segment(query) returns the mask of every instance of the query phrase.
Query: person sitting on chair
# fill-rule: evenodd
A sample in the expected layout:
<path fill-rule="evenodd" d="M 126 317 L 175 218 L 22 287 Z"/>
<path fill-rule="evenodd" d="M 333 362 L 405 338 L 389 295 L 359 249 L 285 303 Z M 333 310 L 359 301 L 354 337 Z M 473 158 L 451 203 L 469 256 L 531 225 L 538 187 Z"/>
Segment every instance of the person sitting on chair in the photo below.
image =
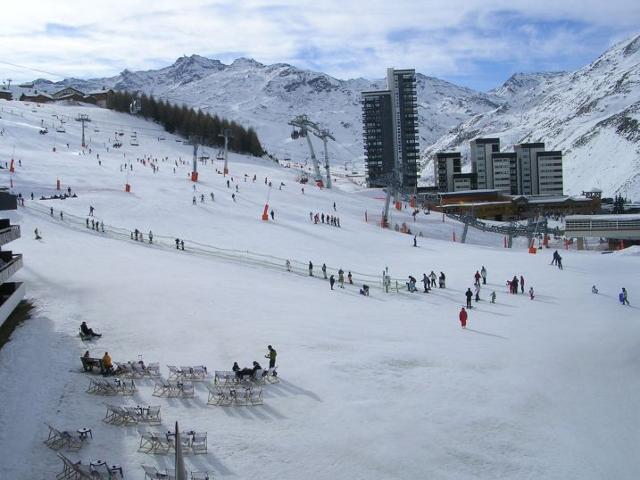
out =
<path fill-rule="evenodd" d="M 102 359 L 102 363 L 104 371 L 103 372 L 105 375 L 114 373 L 113 372 L 113 365 L 112 360 L 107 351 L 105 353 Z"/>
<path fill-rule="evenodd" d="M 232 371 L 237 373 L 238 372 L 241 370 L 237 362 L 234 362 L 232 369 Z"/>
<path fill-rule="evenodd" d="M 255 377 L 256 373 L 260 370 L 262 370 L 262 368 L 260 364 L 256 361 L 254 361 L 253 364 L 252 373 L 252 377 Z"/>
<path fill-rule="evenodd" d="M 86 321 L 83 321 L 81 324 L 80 329 L 82 333 L 84 336 L 93 337 L 101 337 L 101 334 L 95 333 L 92 329 L 87 326 Z"/>

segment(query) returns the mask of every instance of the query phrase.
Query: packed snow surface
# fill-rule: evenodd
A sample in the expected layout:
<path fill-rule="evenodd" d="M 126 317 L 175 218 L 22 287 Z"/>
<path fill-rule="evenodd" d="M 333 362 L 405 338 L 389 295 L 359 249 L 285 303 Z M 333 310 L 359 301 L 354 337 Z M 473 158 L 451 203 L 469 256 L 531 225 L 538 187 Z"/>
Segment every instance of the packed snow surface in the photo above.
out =
<path fill-rule="evenodd" d="M 200 179 L 195 188 L 188 178 L 192 150 L 147 121 L 95 108 L 54 105 L 44 106 L 0 101 L 0 161 L 14 160 L 13 191 L 25 196 L 25 206 L 8 215 L 22 227 L 22 238 L 4 247 L 24 254 L 25 265 L 15 278 L 27 283 L 28 299 L 37 306 L 34 316 L 19 327 L 0 352 L 0 479 L 53 478 L 63 467 L 55 453 L 42 443 L 48 433 L 43 421 L 65 431 L 90 426 L 94 435 L 79 452 L 62 452 L 84 463 L 98 459 L 122 465 L 126 479 L 144 479 L 141 464 L 173 468 L 172 456 L 138 453 L 141 426 L 115 426 L 104 423 L 105 403 L 161 406 L 162 426 L 148 429 L 167 432 L 177 419 L 182 429 L 208 432 L 208 454 L 186 457 L 188 471 L 209 471 L 214 478 L 313 479 L 496 479 L 636 479 L 640 473 L 639 360 L 639 257 L 562 250 L 564 271 L 550 265 L 551 251 L 530 255 L 520 242 L 515 249 L 502 249 L 502 236 L 470 231 L 467 245 L 451 242 L 454 231 L 459 241 L 462 226 L 436 214 L 419 214 L 415 223 L 407 210 L 395 212 L 391 223 L 405 223 L 420 236 L 414 249 L 413 237 L 375 226 L 384 193 L 362 188 L 339 176 L 332 191 L 296 183 L 297 171 L 265 160 L 230 154 L 228 177 L 222 177 L 220 160 L 199 165 Z M 259 361 L 264 365 L 267 344 L 277 348 L 281 383 L 264 387 L 264 406 L 209 407 L 205 385 L 197 384 L 194 399 L 166 399 L 152 396 L 153 382 L 140 379 L 133 398 L 103 397 L 85 393 L 91 375 L 82 373 L 79 358 L 87 348 L 96 357 L 108 351 L 115 362 L 139 359 L 160 363 L 163 375 L 168 377 L 167 365 L 206 365 L 211 372 Z M 488 268 L 488 282 L 470 313 L 467 330 L 461 330 L 457 314 L 480 266 Z M 409 274 L 419 279 L 431 271 L 447 273 L 447 288 L 409 294 L 403 284 Z M 319 271 L 323 262 L 334 276 L 338 268 L 354 272 L 357 284 L 331 290 Z M 533 285 L 536 296 L 506 294 L 505 281 L 523 274 L 526 289 Z M 83 319 L 104 336 L 91 344 L 81 342 L 76 332 Z M 86 135 L 91 151 L 80 148 L 80 123 L 73 120 L 79 112 L 92 116 Z M 309 212 L 340 216 L 341 228 L 310 222 Z M 379 288 L 381 271 L 386 267 L 401 289 L 386 294 Z M 79 196 L 64 200 L 37 200 L 55 194 L 56 179 Z M 89 206 L 95 207 L 95 219 L 106 224 L 105 234 L 85 227 Z M 616 295 L 625 285 L 632 306 L 620 306 Z M 146 155 L 157 159 L 158 172 L 136 160 Z M 275 221 L 260 220 L 266 201 L 274 211 Z M 372 286 L 370 298 L 357 294 L 364 280 Z M 145 244 L 128 238 L 135 228 L 144 233 Z M 64 133 L 54 132 L 60 118 L 67 119 Z M 174 249 L 175 237 L 185 240 L 185 251 Z M 3 186 L 11 183 L 8 169 L 2 169 Z M 314 278 L 305 272 L 308 260 L 314 262 Z M 497 292 L 496 305 L 487 301 L 492 290 Z M 285 259 L 291 259 L 294 272 L 286 272 Z M 154 232 L 154 245 L 146 242 L 149 229 Z M 118 131 L 123 147 L 112 147 Z M 38 134 L 42 122 L 50 133 Z M 130 161 L 134 170 L 119 170 Z M 44 238 L 34 240 L 35 227 Z M 131 146 L 135 130 L 139 145 Z"/>

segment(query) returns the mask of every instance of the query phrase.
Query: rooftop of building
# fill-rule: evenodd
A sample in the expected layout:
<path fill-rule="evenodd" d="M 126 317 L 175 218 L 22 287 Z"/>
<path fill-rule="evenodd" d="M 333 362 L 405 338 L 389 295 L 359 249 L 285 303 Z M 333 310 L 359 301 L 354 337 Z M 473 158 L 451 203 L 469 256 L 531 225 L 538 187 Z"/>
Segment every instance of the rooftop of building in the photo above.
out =
<path fill-rule="evenodd" d="M 438 195 L 443 197 L 466 196 L 476 196 L 494 194 L 498 194 L 500 190 L 494 189 L 478 189 L 474 190 L 467 190 L 452 192 L 443 192 Z"/>
<path fill-rule="evenodd" d="M 543 151 L 537 153 L 537 156 L 562 156 L 562 151 Z"/>
<path fill-rule="evenodd" d="M 438 152 L 437 154 L 436 152 L 436 157 L 439 158 L 459 157 L 461 157 L 461 152 Z"/>
<path fill-rule="evenodd" d="M 537 142 L 533 143 L 522 143 L 515 146 L 515 147 L 526 148 L 545 148 L 545 144 L 542 142 Z"/>
<path fill-rule="evenodd" d="M 477 138 L 471 141 L 477 144 L 489 144 L 500 143 L 500 139 L 498 138 Z"/>

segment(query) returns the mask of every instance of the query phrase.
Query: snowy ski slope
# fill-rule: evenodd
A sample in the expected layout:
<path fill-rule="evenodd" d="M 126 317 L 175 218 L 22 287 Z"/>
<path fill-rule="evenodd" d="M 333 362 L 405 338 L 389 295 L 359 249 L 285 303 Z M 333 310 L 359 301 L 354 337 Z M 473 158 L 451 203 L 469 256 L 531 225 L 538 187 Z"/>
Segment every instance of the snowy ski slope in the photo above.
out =
<path fill-rule="evenodd" d="M 0 162 L 15 160 L 14 191 L 26 196 L 25 206 L 9 216 L 22 226 L 23 237 L 7 247 L 24 254 L 25 266 L 16 277 L 27 283 L 28 298 L 37 305 L 36 316 L 21 326 L 0 352 L 0 438 L 2 479 L 53 478 L 62 468 L 54 452 L 41 444 L 48 433 L 43 421 L 65 430 L 91 426 L 94 438 L 78 453 L 64 453 L 84 462 L 101 458 L 122 465 L 126 479 L 144 479 L 141 463 L 172 468 L 171 457 L 138 453 L 140 426 L 118 427 L 103 423 L 106 403 L 161 405 L 163 425 L 150 430 L 167 431 L 176 419 L 182 428 L 209 432 L 209 453 L 186 458 L 187 469 L 212 472 L 214 478 L 319 479 L 637 478 L 640 441 L 638 358 L 638 256 L 563 251 L 565 270 L 550 266 L 550 251 L 530 256 L 523 247 L 503 250 L 501 236 L 471 232 L 468 245 L 450 242 L 453 230 L 459 239 L 462 227 L 436 215 L 419 215 L 415 225 L 407 212 L 395 212 L 393 220 L 423 233 L 414 249 L 411 237 L 363 222 L 365 210 L 373 218 L 382 208 L 381 191 L 364 190 L 340 177 L 332 192 L 307 185 L 302 194 L 295 169 L 231 153 L 229 162 L 238 201 L 234 202 L 218 161 L 201 166 L 195 206 L 193 184 L 188 179 L 192 149 L 140 119 L 91 107 L 28 104 L 0 101 Z M 159 363 L 166 378 L 169 365 L 205 364 L 212 371 L 264 360 L 267 343 L 277 348 L 281 383 L 264 387 L 263 407 L 207 407 L 207 390 L 198 384 L 194 399 L 160 399 L 152 396 L 153 382 L 141 380 L 133 399 L 105 398 L 84 393 L 90 379 L 80 371 L 79 357 L 87 348 L 97 357 L 108 351 L 116 362 L 137 359 Z M 385 266 L 396 280 L 440 270 L 447 274 L 447 288 L 429 293 L 383 293 L 376 285 Z M 489 279 L 464 331 L 456 320 L 474 272 L 485 264 Z M 333 291 L 318 275 L 323 261 L 334 275 L 338 268 L 354 272 L 357 284 Z M 505 281 L 517 274 L 537 291 L 535 300 L 505 293 Z M 312 224 L 308 212 L 332 213 L 335 200 L 342 228 Z M 91 151 L 81 154 L 78 113 L 88 113 L 93 120 L 88 129 Z M 75 334 L 82 319 L 104 335 L 92 345 L 83 344 Z M 55 193 L 56 178 L 79 195 L 73 200 L 36 200 Z M 106 227 L 105 234 L 83 227 L 90 204 Z M 154 232 L 154 245 L 133 241 L 127 236 L 134 229 Z M 616 295 L 623 285 L 629 290 L 631 307 L 619 306 Z M 135 160 L 146 154 L 158 159 L 159 172 Z M 259 220 L 266 200 L 275 213 L 275 222 Z M 357 294 L 363 280 L 373 285 L 370 298 Z M 51 115 L 66 116 L 65 133 L 54 133 L 58 120 Z M 105 149 L 122 129 L 122 149 Z M 174 237 L 185 239 L 185 252 L 175 250 Z M 305 263 L 313 260 L 316 277 L 308 278 Z M 495 306 L 486 300 L 493 289 L 499 295 Z M 2 169 L 2 185 L 10 184 L 9 171 Z M 132 131 L 137 132 L 139 146 L 129 145 Z M 123 163 L 132 161 L 133 171 L 120 172 Z M 285 271 L 285 259 L 292 260 L 294 272 Z M 594 282 L 601 289 L 598 296 L 589 292 Z M 42 119 L 50 133 L 38 134 Z M 44 239 L 32 239 L 36 227 Z M 133 192 L 123 191 L 128 180 Z"/>

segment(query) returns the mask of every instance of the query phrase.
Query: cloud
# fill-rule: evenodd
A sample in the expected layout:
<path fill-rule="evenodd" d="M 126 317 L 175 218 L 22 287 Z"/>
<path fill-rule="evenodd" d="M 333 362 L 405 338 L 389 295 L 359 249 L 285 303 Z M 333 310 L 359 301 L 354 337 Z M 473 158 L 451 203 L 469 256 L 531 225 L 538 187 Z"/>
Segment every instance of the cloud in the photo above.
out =
<path fill-rule="evenodd" d="M 469 86 L 487 88 L 502 82 L 509 71 L 575 68 L 589 61 L 616 40 L 635 32 L 640 16 L 640 2 L 588 0 L 539 0 L 535 2 L 520 0 L 422 0 L 371 1 L 327 0 L 320 2 L 280 0 L 276 5 L 259 0 L 228 1 L 183 0 L 178 7 L 174 1 L 119 0 L 108 2 L 79 1 L 51 2 L 33 1 L 28 15 L 24 15 L 19 4 L 13 2 L 4 6 L 3 27 L 0 37 L 3 47 L 3 60 L 69 75 L 91 77 L 116 74 L 123 69 L 147 69 L 170 63 L 183 54 L 196 53 L 228 61 L 231 53 L 237 52 L 265 63 L 287 62 L 302 67 L 317 69 L 338 77 L 382 77 L 387 66 L 412 67 L 426 74 L 455 80 Z M 33 71 L 17 72 L 25 79 L 33 78 Z"/>

